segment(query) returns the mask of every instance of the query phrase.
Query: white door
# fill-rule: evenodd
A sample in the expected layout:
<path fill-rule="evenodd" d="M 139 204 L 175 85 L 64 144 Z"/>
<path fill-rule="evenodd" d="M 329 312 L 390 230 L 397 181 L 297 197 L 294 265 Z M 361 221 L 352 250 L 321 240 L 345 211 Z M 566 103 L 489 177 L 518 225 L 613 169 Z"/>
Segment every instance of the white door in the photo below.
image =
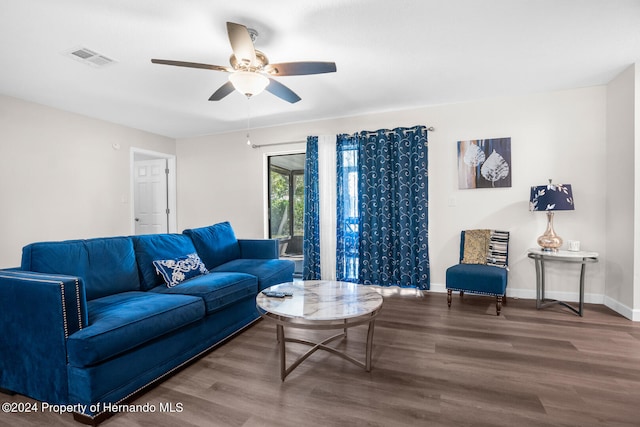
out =
<path fill-rule="evenodd" d="M 135 235 L 147 234 L 164 233 L 168 232 L 168 218 L 169 212 L 168 208 L 167 175 L 167 159 L 158 159 L 154 160 L 134 161 L 134 199 Z"/>

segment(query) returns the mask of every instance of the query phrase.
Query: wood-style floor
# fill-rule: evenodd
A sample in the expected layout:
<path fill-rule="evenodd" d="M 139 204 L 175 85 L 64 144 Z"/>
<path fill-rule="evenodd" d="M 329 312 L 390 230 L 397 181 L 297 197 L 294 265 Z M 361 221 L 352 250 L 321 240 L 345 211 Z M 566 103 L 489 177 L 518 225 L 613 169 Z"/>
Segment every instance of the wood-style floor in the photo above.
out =
<path fill-rule="evenodd" d="M 455 294 L 451 309 L 447 309 L 446 294 L 401 293 L 398 289 L 386 291 L 383 310 L 376 323 L 372 369 L 370 373 L 334 355 L 319 350 L 281 382 L 274 324 L 263 320 L 131 403 L 156 405 L 156 413 L 120 413 L 106 420 L 101 426 L 324 426 L 640 426 L 640 324 L 629 321 L 603 306 L 586 304 L 582 319 L 559 306 L 536 310 L 535 301 L 509 299 L 499 318 L 495 316 L 494 298 L 468 295 L 461 300 Z M 50 425 L 79 425 L 68 415 L 39 414 L 0 414 L 0 425 L 15 426 Z M 349 330 L 349 337 L 337 345 L 359 356 L 363 354 L 366 325 Z M 181 412 L 159 412 L 160 403 L 184 407 Z M 2 401 L 31 401 L 25 397 L 0 395 Z M 304 352 L 306 348 L 292 343 L 288 352 Z M 321 336 L 320 332 L 296 331 L 296 335 L 311 334 Z"/>

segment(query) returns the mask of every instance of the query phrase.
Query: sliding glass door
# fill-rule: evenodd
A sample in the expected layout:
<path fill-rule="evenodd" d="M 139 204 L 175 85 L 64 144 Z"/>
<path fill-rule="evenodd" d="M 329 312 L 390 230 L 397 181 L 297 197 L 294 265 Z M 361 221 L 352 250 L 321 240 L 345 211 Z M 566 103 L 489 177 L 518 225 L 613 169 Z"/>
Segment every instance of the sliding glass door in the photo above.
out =
<path fill-rule="evenodd" d="M 301 274 L 301 270 L 303 253 L 302 249 L 304 210 L 304 174 L 305 154 L 272 155 L 268 159 L 269 178 L 268 197 L 269 238 L 280 239 L 280 257 L 292 258 L 296 263 L 296 275 Z"/>

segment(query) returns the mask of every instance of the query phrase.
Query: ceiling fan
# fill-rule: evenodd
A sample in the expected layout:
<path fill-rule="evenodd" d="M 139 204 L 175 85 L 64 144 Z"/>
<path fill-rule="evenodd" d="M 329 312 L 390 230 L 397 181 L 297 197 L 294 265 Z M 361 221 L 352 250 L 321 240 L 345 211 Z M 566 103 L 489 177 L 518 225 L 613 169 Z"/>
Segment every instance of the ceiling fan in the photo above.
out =
<path fill-rule="evenodd" d="M 205 69 L 230 73 L 229 80 L 211 95 L 209 101 L 219 101 L 231 93 L 235 89 L 249 98 L 256 95 L 265 90 L 282 99 L 291 103 L 299 102 L 301 98 L 294 92 L 286 86 L 271 77 L 328 73 L 336 71 L 336 66 L 334 62 L 325 62 L 311 61 L 270 64 L 266 55 L 255 48 L 253 43 L 257 35 L 256 31 L 238 23 L 227 22 L 227 32 L 233 53 L 230 58 L 230 67 L 190 62 L 158 59 L 151 59 L 151 63 Z"/>

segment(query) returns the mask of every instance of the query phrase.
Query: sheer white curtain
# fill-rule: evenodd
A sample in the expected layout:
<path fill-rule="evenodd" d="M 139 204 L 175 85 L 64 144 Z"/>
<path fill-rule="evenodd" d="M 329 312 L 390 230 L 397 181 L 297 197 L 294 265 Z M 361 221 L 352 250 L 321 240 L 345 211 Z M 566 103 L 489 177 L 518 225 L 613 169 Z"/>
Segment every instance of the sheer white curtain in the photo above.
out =
<path fill-rule="evenodd" d="M 318 163 L 320 220 L 320 254 L 321 276 L 323 280 L 336 280 L 336 135 L 322 135 L 318 137 Z"/>

